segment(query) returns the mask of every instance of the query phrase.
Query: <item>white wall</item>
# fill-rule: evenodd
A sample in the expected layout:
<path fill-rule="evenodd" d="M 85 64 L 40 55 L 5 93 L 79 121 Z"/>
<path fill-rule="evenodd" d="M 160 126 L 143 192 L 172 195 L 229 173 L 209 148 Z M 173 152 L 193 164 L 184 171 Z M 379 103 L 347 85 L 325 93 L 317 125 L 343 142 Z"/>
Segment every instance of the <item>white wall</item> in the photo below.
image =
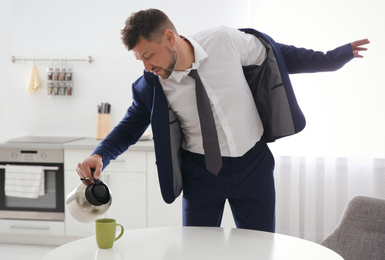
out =
<path fill-rule="evenodd" d="M 118 123 L 131 103 L 131 83 L 142 74 L 143 68 L 142 64 L 134 59 L 133 55 L 126 50 L 120 39 L 120 32 L 127 17 L 133 12 L 141 9 L 158 8 L 166 12 L 174 22 L 179 32 L 187 34 L 208 26 L 216 26 L 225 24 L 239 27 L 248 23 L 248 1 L 208 1 L 204 0 L 184 1 L 166 1 L 90 0 L 68 0 L 64 1 L 54 0 L 6 0 L 1 2 L 0 20 L 2 36 L 0 52 L 0 142 L 16 137 L 27 135 L 74 136 L 95 137 L 96 131 L 97 105 L 104 101 L 112 104 L 112 126 Z M 20 61 L 15 63 L 10 62 L 12 54 L 18 58 L 85 58 L 90 55 L 96 60 L 92 63 L 82 62 L 70 62 L 66 63 L 74 67 L 74 85 L 73 96 L 48 96 L 46 84 L 46 68 L 50 66 L 51 62 L 35 62 L 45 84 L 32 96 L 25 89 L 33 63 Z M 54 64 L 60 66 L 60 62 Z"/>
<path fill-rule="evenodd" d="M 299 102 L 307 118 L 307 126 L 301 134 L 280 141 L 270 146 L 276 154 L 296 154 L 385 157 L 385 126 L 383 113 L 385 106 L 382 100 L 385 95 L 385 80 L 383 72 L 385 37 L 381 28 L 385 22 L 381 0 L 368 0 L 363 3 L 356 0 L 296 0 L 292 1 L 282 0 L 261 1 L 257 0 L 211 0 L 180 1 L 172 0 L 159 1 L 149 0 L 138 1 L 120 0 L 68 0 L 64 1 L 52 0 L 3 0 L 0 5 L 0 27 L 2 34 L 0 53 L 0 142 L 23 135 L 42 135 L 95 136 L 96 118 L 96 105 L 102 102 L 110 102 L 112 106 L 112 126 L 117 123 L 131 102 L 131 83 L 142 73 L 143 67 L 121 44 L 120 32 L 128 15 L 134 11 L 151 7 L 159 8 L 165 11 L 175 23 L 180 33 L 184 35 L 203 28 L 224 24 L 235 27 L 254 27 L 268 34 L 278 41 L 304 47 L 325 51 L 354 40 L 368 37 L 371 41 L 370 49 L 363 60 L 356 59 L 337 72 L 306 75 L 292 75 L 292 79 Z M 84 62 L 68 63 L 74 67 L 74 91 L 71 97 L 63 96 L 51 97 L 46 94 L 46 84 L 35 95 L 28 94 L 25 89 L 33 62 L 10 62 L 11 55 L 22 58 L 85 58 L 90 55 L 96 60 L 91 64 Z M 45 72 L 50 62 L 37 62 L 37 66 L 45 84 Z"/>
<path fill-rule="evenodd" d="M 312 48 L 316 50 L 327 51 L 346 43 L 359 39 L 368 38 L 372 42 L 368 45 L 369 51 L 365 55 L 365 59 L 355 59 L 336 72 L 328 73 L 291 75 L 292 82 L 300 105 L 307 119 L 307 125 L 304 131 L 295 136 L 278 141 L 270 146 L 275 154 L 344 157 L 385 157 L 385 101 L 385 81 L 384 72 L 385 50 L 385 36 L 383 29 L 385 18 L 383 14 L 384 4 L 382 0 L 369 0 L 364 2 L 356 0 L 296 0 L 292 1 L 280 0 L 270 1 L 251 1 L 253 5 L 252 10 L 257 10 L 256 15 L 252 19 L 252 25 L 267 33 L 277 41 L 301 47 Z"/>

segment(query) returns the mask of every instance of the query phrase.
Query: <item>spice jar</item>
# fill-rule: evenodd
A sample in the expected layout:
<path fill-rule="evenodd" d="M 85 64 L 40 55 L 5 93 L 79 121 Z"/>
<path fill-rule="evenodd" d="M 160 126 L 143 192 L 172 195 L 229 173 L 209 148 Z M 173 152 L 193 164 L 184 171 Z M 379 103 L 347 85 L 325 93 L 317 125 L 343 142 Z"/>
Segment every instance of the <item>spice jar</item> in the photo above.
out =
<path fill-rule="evenodd" d="M 67 68 L 66 79 L 66 81 L 72 81 L 73 71 L 72 73 L 72 68 Z"/>
<path fill-rule="evenodd" d="M 73 84 L 71 83 L 67 83 L 66 86 L 66 94 L 68 95 L 72 95 Z"/>
<path fill-rule="evenodd" d="M 48 67 L 50 68 L 47 68 L 47 77 L 49 81 L 52 81 L 53 80 L 53 76 L 54 70 L 52 67 Z"/>
<path fill-rule="evenodd" d="M 60 86 L 59 83 L 54 83 L 53 86 L 53 95 L 59 95 Z"/>
<path fill-rule="evenodd" d="M 48 95 L 52 95 L 53 93 L 53 83 L 51 82 L 50 81 L 47 85 L 47 93 Z"/>
<path fill-rule="evenodd" d="M 66 68 L 61 68 L 60 71 L 60 81 L 65 81 L 66 79 Z"/>
<path fill-rule="evenodd" d="M 66 95 L 66 84 L 64 83 L 60 83 L 59 91 L 59 95 Z"/>
<path fill-rule="evenodd" d="M 58 81 L 59 79 L 60 72 L 60 68 L 55 68 L 54 71 L 53 76 L 53 80 Z"/>

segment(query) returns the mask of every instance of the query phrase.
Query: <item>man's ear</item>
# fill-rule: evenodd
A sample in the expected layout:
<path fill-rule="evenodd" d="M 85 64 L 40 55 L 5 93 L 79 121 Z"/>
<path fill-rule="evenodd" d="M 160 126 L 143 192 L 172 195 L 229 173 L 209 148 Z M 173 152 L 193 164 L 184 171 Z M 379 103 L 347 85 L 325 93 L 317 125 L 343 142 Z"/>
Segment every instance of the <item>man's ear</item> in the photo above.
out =
<path fill-rule="evenodd" d="M 176 45 L 175 44 L 175 35 L 171 30 L 167 29 L 166 29 L 164 33 L 164 38 L 167 43 L 172 46 Z"/>

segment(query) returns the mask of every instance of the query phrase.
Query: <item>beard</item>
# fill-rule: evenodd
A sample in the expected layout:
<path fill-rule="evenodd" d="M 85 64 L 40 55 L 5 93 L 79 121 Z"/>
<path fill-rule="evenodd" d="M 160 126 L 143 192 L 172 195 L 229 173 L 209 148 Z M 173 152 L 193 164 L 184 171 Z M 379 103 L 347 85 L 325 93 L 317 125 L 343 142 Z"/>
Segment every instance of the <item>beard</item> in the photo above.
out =
<path fill-rule="evenodd" d="M 164 72 L 163 75 L 159 74 L 160 77 L 164 79 L 167 79 L 171 75 L 175 68 L 175 66 L 177 59 L 177 55 L 176 51 L 172 50 L 172 49 L 167 47 L 167 49 L 170 55 L 171 59 L 171 60 L 167 68 L 161 68 L 159 67 L 159 69 L 163 71 Z M 153 70 L 158 69 L 158 68 L 157 68 L 156 68 Z"/>

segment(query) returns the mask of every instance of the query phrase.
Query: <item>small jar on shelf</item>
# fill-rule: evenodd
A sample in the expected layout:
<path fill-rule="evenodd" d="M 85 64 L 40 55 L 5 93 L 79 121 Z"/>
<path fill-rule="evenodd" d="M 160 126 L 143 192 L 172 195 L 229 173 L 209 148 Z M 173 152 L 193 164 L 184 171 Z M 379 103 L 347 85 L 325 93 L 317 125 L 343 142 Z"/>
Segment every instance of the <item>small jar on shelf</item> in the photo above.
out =
<path fill-rule="evenodd" d="M 53 83 L 52 82 L 48 82 L 47 85 L 47 94 L 49 95 L 53 95 Z"/>
<path fill-rule="evenodd" d="M 56 67 L 57 68 L 54 68 L 53 76 L 53 80 L 56 81 L 58 81 L 60 76 L 60 68 Z"/>
<path fill-rule="evenodd" d="M 65 81 L 66 79 L 66 75 L 67 69 L 64 67 L 63 66 L 60 70 L 59 79 L 61 81 Z"/>
<path fill-rule="evenodd" d="M 47 68 L 47 77 L 48 81 L 52 81 L 53 80 L 53 76 L 54 70 L 52 67 L 48 67 L 50 68 Z"/>
<path fill-rule="evenodd" d="M 72 95 L 73 86 L 72 82 L 68 82 L 70 83 L 66 83 L 66 95 L 70 95 L 68 96 Z"/>
<path fill-rule="evenodd" d="M 72 70 L 73 69 L 69 67 L 68 69 L 67 67 L 66 78 L 65 80 L 68 81 L 72 81 L 73 74 Z"/>

